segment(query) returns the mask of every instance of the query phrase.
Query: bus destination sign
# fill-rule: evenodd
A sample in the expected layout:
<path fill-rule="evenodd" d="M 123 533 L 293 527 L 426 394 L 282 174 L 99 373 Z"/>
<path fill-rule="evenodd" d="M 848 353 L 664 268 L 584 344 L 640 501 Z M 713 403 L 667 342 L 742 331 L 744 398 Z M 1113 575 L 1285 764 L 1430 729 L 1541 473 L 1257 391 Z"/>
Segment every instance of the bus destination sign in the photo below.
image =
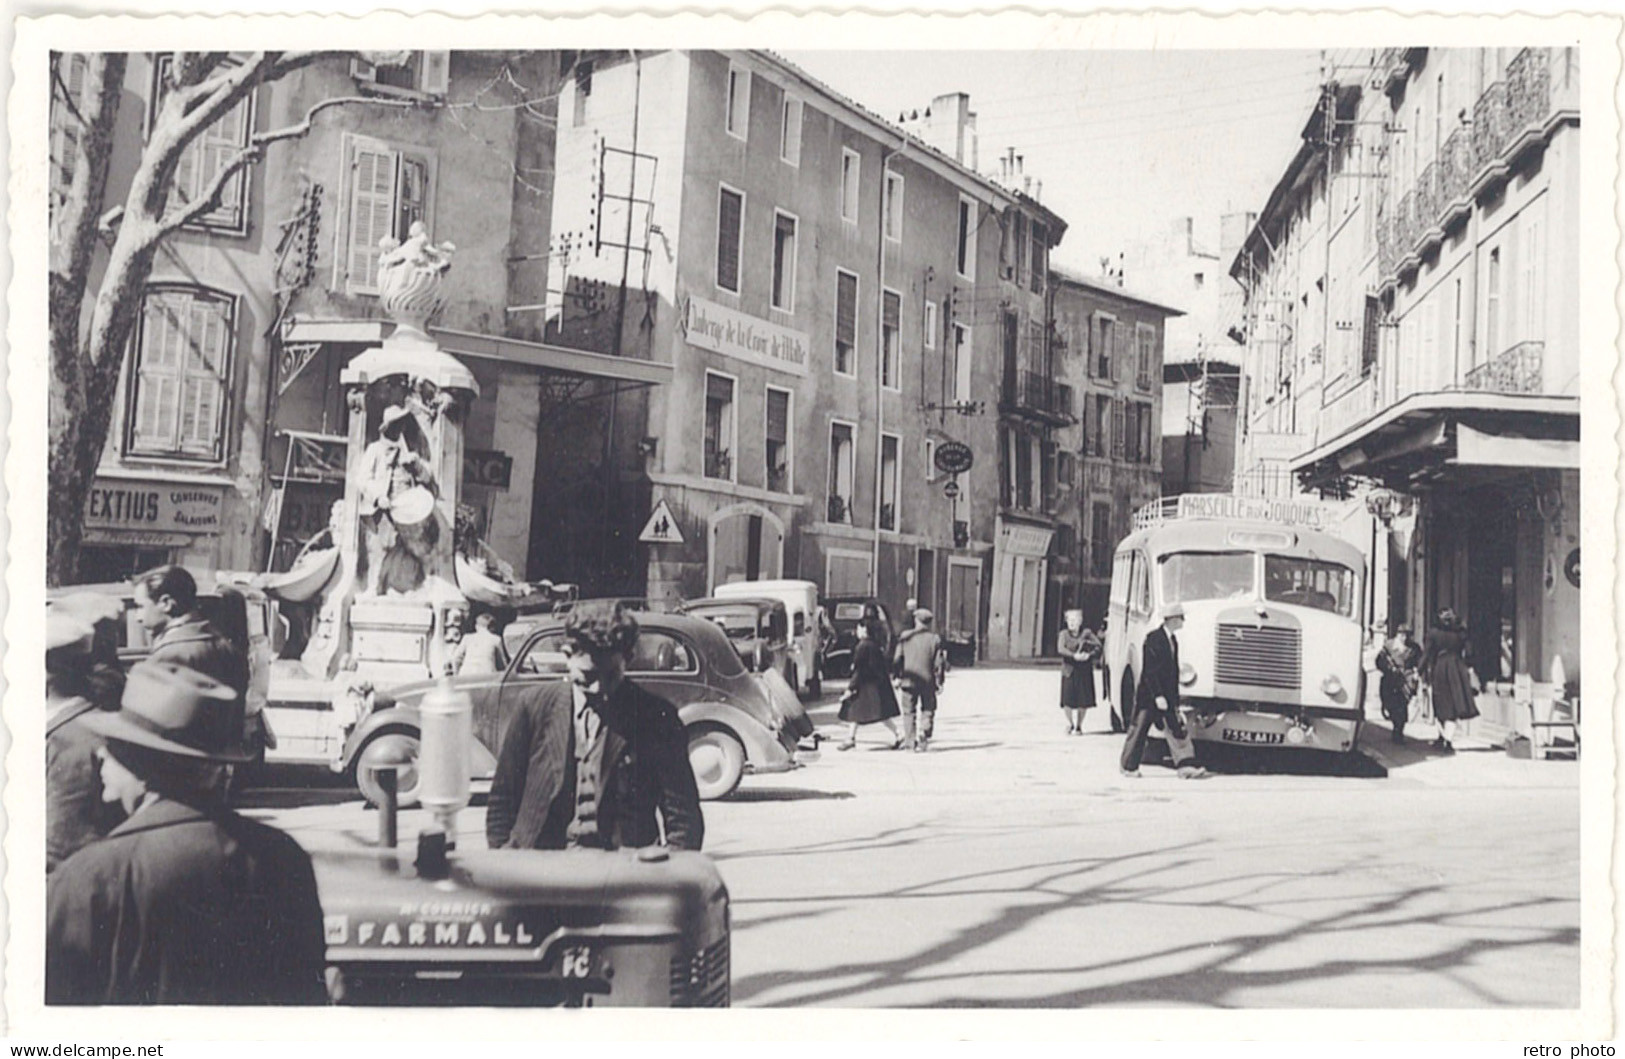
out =
<path fill-rule="evenodd" d="M 1315 529 L 1325 529 L 1331 520 L 1326 506 L 1313 500 L 1248 497 L 1225 494 L 1188 494 L 1179 496 L 1178 517 L 1269 522 Z"/>

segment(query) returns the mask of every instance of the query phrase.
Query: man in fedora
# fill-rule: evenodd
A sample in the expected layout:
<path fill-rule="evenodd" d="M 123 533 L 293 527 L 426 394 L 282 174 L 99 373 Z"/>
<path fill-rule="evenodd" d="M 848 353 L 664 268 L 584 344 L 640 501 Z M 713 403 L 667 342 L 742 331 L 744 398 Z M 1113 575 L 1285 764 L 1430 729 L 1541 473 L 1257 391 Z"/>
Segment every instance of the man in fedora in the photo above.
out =
<path fill-rule="evenodd" d="M 103 695 L 123 686 L 122 672 L 98 662 L 95 651 L 97 624 L 123 613 L 118 599 L 86 592 L 70 595 L 46 604 L 46 767 L 47 875 L 76 850 L 104 836 L 118 819 L 102 802 L 98 755 L 103 742 L 81 719 L 99 708 L 116 708 L 116 702 L 101 702 Z"/>
<path fill-rule="evenodd" d="M 1176 602 L 1164 607 L 1162 624 L 1146 634 L 1142 649 L 1142 664 L 1133 705 L 1135 712 L 1120 760 L 1120 770 L 1125 777 L 1138 778 L 1140 765 L 1151 726 L 1160 720 L 1166 732 L 1174 765 L 1180 778 L 1200 779 L 1208 777 L 1207 771 L 1196 763 L 1194 747 L 1180 715 L 1179 651 L 1176 633 L 1183 627 L 1184 615 L 1182 605 Z"/>
<path fill-rule="evenodd" d="M 310 858 L 289 836 L 229 811 L 223 800 L 227 766 L 246 759 L 241 699 L 232 689 L 194 670 L 149 660 L 130 670 L 119 712 L 84 714 L 80 721 L 102 737 L 101 772 L 104 800 L 119 802 L 129 816 L 122 825 L 64 861 L 47 883 L 46 997 L 48 1004 L 318 1004 L 326 1001 L 323 917 Z"/>

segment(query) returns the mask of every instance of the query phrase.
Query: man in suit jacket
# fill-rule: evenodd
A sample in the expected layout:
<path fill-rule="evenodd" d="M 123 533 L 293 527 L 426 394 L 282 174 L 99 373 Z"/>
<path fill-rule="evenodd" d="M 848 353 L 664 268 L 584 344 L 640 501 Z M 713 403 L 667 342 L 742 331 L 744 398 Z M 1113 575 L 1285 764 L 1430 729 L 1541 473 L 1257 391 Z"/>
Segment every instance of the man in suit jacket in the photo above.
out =
<path fill-rule="evenodd" d="M 686 736 L 675 706 L 625 678 L 625 665 L 638 636 L 638 623 L 615 602 L 583 604 L 573 609 L 565 627 L 569 680 L 543 687 L 536 696 L 521 702 L 503 734 L 487 806 L 487 841 L 490 848 L 551 849 L 645 847 L 663 842 L 674 849 L 700 850 L 705 830 L 695 778 L 688 760 Z"/>
<path fill-rule="evenodd" d="M 130 671 L 120 712 L 90 711 L 80 721 L 106 741 L 101 757 L 103 798 L 120 802 L 129 815 L 123 825 L 65 859 L 48 880 L 45 996 L 47 1004 L 324 1004 L 326 1000 L 323 914 L 310 858 L 288 835 L 226 809 L 223 794 L 226 764 L 244 760 L 242 702 L 232 689 L 185 667 L 146 661 Z"/>
<path fill-rule="evenodd" d="M 1134 705 L 1135 715 L 1121 755 L 1120 768 L 1125 777 L 1137 778 L 1146 742 L 1153 723 L 1160 720 L 1167 734 L 1175 766 L 1181 778 L 1192 779 L 1205 778 L 1209 773 L 1195 762 L 1194 748 L 1179 714 L 1180 698 L 1178 644 L 1176 634 L 1183 627 L 1184 616 L 1181 604 L 1173 603 L 1164 608 L 1162 625 L 1147 634 L 1142 647 L 1142 660 Z"/>

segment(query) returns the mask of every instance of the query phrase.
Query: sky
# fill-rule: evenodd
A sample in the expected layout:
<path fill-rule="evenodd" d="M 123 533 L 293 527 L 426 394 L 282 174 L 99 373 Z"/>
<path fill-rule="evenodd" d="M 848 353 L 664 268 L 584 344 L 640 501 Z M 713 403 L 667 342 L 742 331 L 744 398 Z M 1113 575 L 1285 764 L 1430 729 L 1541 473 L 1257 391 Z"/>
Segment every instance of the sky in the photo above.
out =
<path fill-rule="evenodd" d="M 993 172 L 1008 146 L 1025 156 L 1025 172 L 1043 182 L 1042 201 L 1070 224 L 1065 239 L 1054 255 L 1055 262 L 1092 273 L 1099 272 L 1099 258 L 1166 231 L 1180 216 L 1194 216 L 1199 234 L 1225 212 L 1260 209 L 1296 149 L 1322 76 L 1318 51 L 1098 51 L 1025 52 L 969 51 L 906 52 L 788 51 L 782 54 L 817 78 L 893 122 L 902 111 L 922 109 L 938 94 L 965 91 L 977 116 L 981 172 Z"/>

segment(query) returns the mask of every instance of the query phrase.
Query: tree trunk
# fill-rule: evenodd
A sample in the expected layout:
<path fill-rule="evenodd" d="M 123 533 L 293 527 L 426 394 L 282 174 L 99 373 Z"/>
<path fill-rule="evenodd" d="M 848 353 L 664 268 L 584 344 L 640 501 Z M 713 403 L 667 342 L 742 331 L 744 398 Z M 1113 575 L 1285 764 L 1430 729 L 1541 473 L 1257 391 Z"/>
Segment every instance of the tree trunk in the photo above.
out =
<path fill-rule="evenodd" d="M 93 54 L 88 60 L 82 109 L 76 117 L 82 119 L 73 179 L 59 210 L 57 247 L 50 268 L 48 300 L 52 376 L 48 403 L 47 584 L 60 585 L 74 579 L 82 533 L 82 514 L 97 462 L 85 463 L 79 455 L 86 448 L 88 389 L 111 389 L 91 386 L 97 369 L 82 345 L 85 323 L 83 307 L 103 209 L 113 138 L 126 71 L 126 54 L 114 52 Z M 97 457 L 108 427 L 104 419 L 96 441 Z M 116 380 L 118 364 L 111 368 Z"/>

